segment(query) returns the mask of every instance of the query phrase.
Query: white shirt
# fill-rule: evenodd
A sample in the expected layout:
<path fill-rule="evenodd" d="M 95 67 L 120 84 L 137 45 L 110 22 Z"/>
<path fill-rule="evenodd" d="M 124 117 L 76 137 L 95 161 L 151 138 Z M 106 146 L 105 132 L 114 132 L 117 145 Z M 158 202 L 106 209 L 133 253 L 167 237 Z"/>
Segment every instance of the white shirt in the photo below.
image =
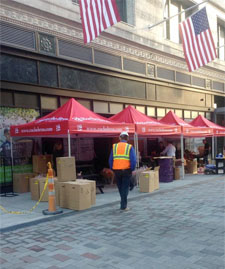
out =
<path fill-rule="evenodd" d="M 174 145 L 170 144 L 168 144 L 166 148 L 160 153 L 163 155 L 167 155 L 168 156 L 175 157 L 176 149 Z"/>

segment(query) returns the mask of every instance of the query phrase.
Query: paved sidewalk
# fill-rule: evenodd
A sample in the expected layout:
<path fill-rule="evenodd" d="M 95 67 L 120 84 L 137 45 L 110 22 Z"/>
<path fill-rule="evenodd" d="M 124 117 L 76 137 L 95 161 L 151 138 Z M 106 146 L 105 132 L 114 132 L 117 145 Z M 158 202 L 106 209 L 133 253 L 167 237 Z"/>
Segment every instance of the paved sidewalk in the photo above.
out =
<path fill-rule="evenodd" d="M 0 225 L 0 231 L 13 230 L 13 229 L 38 223 L 53 219 L 60 218 L 65 215 L 78 214 L 85 212 L 86 211 L 80 211 L 80 212 L 67 209 L 63 209 L 63 213 L 59 215 L 55 216 L 47 216 L 42 214 L 42 210 L 49 208 L 47 202 L 41 202 L 38 206 L 32 213 L 15 215 L 17 214 L 9 214 L 5 213 L 0 210 L 1 214 Z M 146 197 L 150 196 L 155 195 L 162 192 L 173 190 L 176 188 L 182 188 L 189 185 L 195 184 L 199 184 L 204 181 L 213 180 L 217 178 L 223 178 L 223 175 L 191 175 L 187 174 L 183 180 L 178 180 L 168 183 L 160 183 L 160 189 L 152 193 L 140 193 L 139 188 L 135 187 L 133 191 L 130 192 L 128 197 L 130 201 L 136 199 L 138 199 L 143 196 Z M 36 201 L 32 201 L 30 197 L 30 193 L 26 193 L 13 197 L 0 197 L 0 204 L 9 211 L 27 211 L 35 205 Z M 100 207 L 104 207 L 108 205 L 119 205 L 120 198 L 116 187 L 112 188 L 106 186 L 104 195 L 99 193 L 96 196 L 96 205 L 92 206 L 88 211 L 94 210 Z"/>
<path fill-rule="evenodd" d="M 131 192 L 129 203 L 132 211 L 120 212 L 116 192 L 97 196 L 97 206 L 89 210 L 68 215 L 58 219 L 2 233 L 0 237 L 1 243 L 0 249 L 2 254 L 0 258 L 1 269 L 56 269 L 60 268 L 71 269 L 184 269 L 225 269 L 224 242 L 225 230 L 224 215 L 224 176 L 196 176 L 186 176 L 185 180 L 181 180 L 166 184 L 160 184 L 161 189 L 156 193 L 141 195 L 136 192 Z M 108 204 L 102 201 L 108 199 Z"/>

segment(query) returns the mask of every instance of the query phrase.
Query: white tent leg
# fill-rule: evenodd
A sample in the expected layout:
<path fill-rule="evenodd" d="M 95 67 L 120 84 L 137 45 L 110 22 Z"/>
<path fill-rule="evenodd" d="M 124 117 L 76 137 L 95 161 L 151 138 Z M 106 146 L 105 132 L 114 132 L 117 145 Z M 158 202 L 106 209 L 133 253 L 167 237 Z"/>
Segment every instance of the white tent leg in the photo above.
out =
<path fill-rule="evenodd" d="M 70 133 L 68 129 L 68 131 L 68 156 L 71 157 L 71 146 Z"/>
<path fill-rule="evenodd" d="M 183 134 L 181 134 L 181 154 L 182 168 L 182 179 L 184 179 L 184 147 L 183 138 Z"/>
<path fill-rule="evenodd" d="M 136 132 L 134 135 L 134 145 L 136 157 L 137 159 L 136 168 L 139 168 L 139 158 L 138 143 L 138 136 Z"/>
<path fill-rule="evenodd" d="M 212 159 L 215 159 L 215 140 L 213 136 L 212 139 Z"/>
<path fill-rule="evenodd" d="M 140 168 L 139 167 L 139 158 L 138 143 L 138 136 L 136 132 L 134 135 L 134 143 L 136 158 L 137 162 L 136 163 L 136 169 Z M 137 186 L 135 187 L 139 187 L 139 180 L 136 175 Z"/>
<path fill-rule="evenodd" d="M 137 156 L 136 154 L 137 158 L 137 167 L 139 168 L 140 167 L 139 158 L 140 157 L 139 154 L 138 139 L 138 135 L 136 132 L 136 142 L 137 152 Z"/>

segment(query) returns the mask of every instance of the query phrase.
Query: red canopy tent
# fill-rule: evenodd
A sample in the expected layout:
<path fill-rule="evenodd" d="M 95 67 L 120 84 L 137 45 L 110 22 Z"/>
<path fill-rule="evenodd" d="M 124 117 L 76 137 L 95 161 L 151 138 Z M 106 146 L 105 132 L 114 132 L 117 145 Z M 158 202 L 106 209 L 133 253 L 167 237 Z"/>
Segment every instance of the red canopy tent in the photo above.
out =
<path fill-rule="evenodd" d="M 194 119 L 194 120 L 190 122 L 190 125 L 197 127 L 205 128 L 209 129 L 208 128 L 212 131 L 214 136 L 225 136 L 225 128 L 210 121 L 201 115 L 200 115 Z"/>
<path fill-rule="evenodd" d="M 134 141 L 135 145 L 135 148 L 137 156 L 139 155 L 138 146 L 138 139 L 137 135 L 146 136 L 166 136 L 177 135 L 181 133 L 181 127 L 179 126 L 172 126 L 165 124 L 163 124 L 152 118 L 147 116 L 144 114 L 140 112 L 133 107 L 129 106 L 123 110 L 110 118 L 111 121 L 127 123 L 131 123 L 135 124 L 135 129 L 136 133 Z M 137 160 L 138 168 L 139 166 L 139 158 L 138 156 Z"/>
<path fill-rule="evenodd" d="M 194 126 L 186 122 L 177 116 L 173 111 L 169 111 L 160 121 L 161 123 L 168 124 L 174 126 L 180 126 L 181 128 L 182 134 L 186 137 L 200 137 L 213 136 L 213 131 L 210 127 Z"/>
<path fill-rule="evenodd" d="M 61 107 L 47 115 L 41 118 L 26 124 L 15 126 L 11 126 L 10 131 L 11 136 L 46 136 L 67 135 L 68 133 L 81 135 L 84 134 L 99 135 L 103 134 L 110 135 L 118 135 L 122 131 L 126 131 L 130 133 L 134 133 L 134 125 L 127 123 L 118 123 L 112 122 L 105 118 L 91 111 L 72 98 Z"/>
<path fill-rule="evenodd" d="M 109 118 L 111 121 L 125 123 L 130 123 L 135 124 L 135 128 L 136 132 L 138 135 L 147 136 L 175 135 L 179 135 L 181 132 L 181 127 L 179 126 L 169 126 L 171 125 L 161 123 L 154 119 L 140 112 L 133 107 L 129 106 L 117 114 Z"/>
<path fill-rule="evenodd" d="M 188 137 L 203 137 L 213 135 L 213 133 L 211 129 L 209 128 L 204 128 L 198 127 L 198 128 L 191 125 L 187 123 L 178 117 L 173 111 L 169 111 L 160 121 L 161 123 L 168 124 L 172 126 L 180 126 L 181 128 L 181 150 L 182 170 L 182 178 L 184 178 L 184 145 L 183 136 Z"/>
<path fill-rule="evenodd" d="M 26 124 L 20 125 L 15 125 L 10 127 L 10 133 L 11 137 L 19 136 L 20 137 L 42 137 L 47 136 L 51 137 L 60 136 L 68 136 L 68 148 L 69 156 L 71 156 L 70 139 L 70 134 L 76 134 L 76 136 L 97 136 L 97 137 L 105 135 L 110 136 L 116 136 L 121 133 L 119 132 L 126 131 L 134 135 L 135 128 L 133 124 L 125 123 L 118 123 L 112 122 L 105 118 L 89 110 L 74 99 L 72 98 L 61 107 L 47 115 L 41 118 Z"/>

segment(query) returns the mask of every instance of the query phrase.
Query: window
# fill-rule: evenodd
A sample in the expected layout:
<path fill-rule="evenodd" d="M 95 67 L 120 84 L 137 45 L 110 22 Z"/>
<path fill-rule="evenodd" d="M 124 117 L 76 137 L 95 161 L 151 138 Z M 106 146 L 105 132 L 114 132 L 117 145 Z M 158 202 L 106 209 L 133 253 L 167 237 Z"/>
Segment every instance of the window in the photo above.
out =
<path fill-rule="evenodd" d="M 134 25 L 134 1 L 136 0 L 116 0 L 117 5 L 121 19 L 121 21 L 125 22 L 129 24 Z"/>
<path fill-rule="evenodd" d="M 109 107 L 107 102 L 103 102 L 95 101 L 93 103 L 93 108 L 95 113 L 109 113 Z"/>
<path fill-rule="evenodd" d="M 157 108 L 157 118 L 160 118 L 165 116 L 165 109 L 163 108 Z"/>
<path fill-rule="evenodd" d="M 209 120 L 211 120 L 211 113 L 210 112 L 206 112 L 206 118 Z"/>
<path fill-rule="evenodd" d="M 183 111 L 181 110 L 176 109 L 175 112 L 175 113 L 178 117 L 183 118 Z"/>
<path fill-rule="evenodd" d="M 59 66 L 60 87 L 90 92 L 95 92 L 120 96 L 132 97 L 146 99 L 145 90 L 145 82 L 134 81 L 126 79 L 118 78 L 100 74 L 95 73 L 66 67 L 62 66 Z"/>
<path fill-rule="evenodd" d="M 218 25 L 217 29 L 217 33 L 218 41 L 217 39 L 218 47 L 218 58 L 221 60 L 225 61 L 225 22 L 222 23 L 222 20 Z"/>
<path fill-rule="evenodd" d="M 196 111 L 192 111 L 192 119 L 194 119 L 198 116 L 198 112 Z"/>
<path fill-rule="evenodd" d="M 115 114 L 121 112 L 123 109 L 123 104 L 111 103 L 110 104 L 110 112 L 111 114 Z"/>
<path fill-rule="evenodd" d="M 184 113 L 184 118 L 186 119 L 190 119 L 191 117 L 191 111 L 185 110 Z"/>
<path fill-rule="evenodd" d="M 120 15 L 121 21 L 125 22 L 129 24 L 134 25 L 134 4 L 135 0 L 116 0 L 118 10 Z M 72 0 L 72 3 L 77 4 L 79 4 L 79 0 Z"/>
<path fill-rule="evenodd" d="M 39 108 L 39 96 L 37 94 L 27 93 L 17 92 L 14 94 L 15 102 L 15 106 L 18 107 L 35 108 Z"/>
<path fill-rule="evenodd" d="M 153 117 L 155 117 L 155 108 L 153 107 L 147 107 L 147 115 Z"/>
<path fill-rule="evenodd" d="M 53 96 L 41 96 L 41 108 L 47 110 L 54 110 L 58 108 L 58 101 L 57 97 Z"/>
<path fill-rule="evenodd" d="M 195 8 L 194 8 L 189 11 L 183 13 L 165 22 L 164 30 L 165 32 L 165 38 L 166 38 L 176 43 L 181 43 L 181 40 L 179 36 L 179 28 L 178 26 L 180 22 L 185 20 L 188 17 L 195 12 Z M 194 5 L 193 4 L 193 3 L 189 1 L 171 0 L 166 0 L 166 3 L 164 9 L 164 18 L 168 18 L 177 14 Z"/>
<path fill-rule="evenodd" d="M 41 62 L 39 63 L 40 73 L 40 85 L 52 87 L 58 87 L 58 80 L 57 71 L 57 67 L 56 65 L 43 62 Z"/>
<path fill-rule="evenodd" d="M 8 91 L 1 91 L 1 96 L 0 105 L 3 106 L 1 105 L 8 106 L 13 106 L 14 104 L 14 97 L 12 92 Z"/>
<path fill-rule="evenodd" d="M 137 110 L 142 113 L 145 114 L 145 107 L 143 106 L 136 106 L 136 110 Z"/>
<path fill-rule="evenodd" d="M 35 60 L 27 59 L 15 56 L 4 54 L 2 54 L 1 57 L 0 65 L 1 75 L 1 80 L 5 80 L 13 82 L 29 83 L 36 84 L 38 83 L 37 63 Z"/>

